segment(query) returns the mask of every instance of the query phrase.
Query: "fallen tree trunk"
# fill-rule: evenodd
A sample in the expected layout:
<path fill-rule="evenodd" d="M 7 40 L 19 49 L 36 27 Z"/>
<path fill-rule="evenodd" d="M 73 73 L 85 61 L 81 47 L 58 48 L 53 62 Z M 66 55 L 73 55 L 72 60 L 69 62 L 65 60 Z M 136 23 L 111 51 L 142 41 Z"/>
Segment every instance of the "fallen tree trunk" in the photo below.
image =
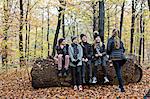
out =
<path fill-rule="evenodd" d="M 31 71 L 32 82 L 32 86 L 35 88 L 53 87 L 60 86 L 71 86 L 71 73 L 66 77 L 58 77 L 57 74 L 57 67 L 54 63 L 54 61 L 52 57 L 51 57 L 47 59 L 37 59 L 35 62 Z M 122 74 L 124 81 L 125 84 L 132 83 L 136 83 L 140 81 L 142 77 L 142 70 L 140 65 L 138 64 L 137 63 L 136 57 L 132 55 L 129 55 L 127 61 L 122 68 Z M 116 78 L 116 75 L 114 67 L 114 66 L 109 65 L 112 63 L 108 63 L 108 75 L 110 82 L 109 84 L 117 84 L 118 82 Z M 101 66 L 98 70 L 98 84 L 103 84 L 103 74 Z"/>

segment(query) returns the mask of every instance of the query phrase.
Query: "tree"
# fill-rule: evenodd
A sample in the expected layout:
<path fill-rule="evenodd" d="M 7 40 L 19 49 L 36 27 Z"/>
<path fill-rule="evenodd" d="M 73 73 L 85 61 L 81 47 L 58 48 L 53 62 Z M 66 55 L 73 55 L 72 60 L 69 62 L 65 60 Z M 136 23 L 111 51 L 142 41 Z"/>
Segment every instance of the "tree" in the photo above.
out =
<path fill-rule="evenodd" d="M 134 36 L 133 38 L 134 34 L 134 30 L 135 20 L 135 10 L 136 12 L 135 7 L 135 2 L 136 1 L 132 0 L 132 17 L 131 21 L 132 19 L 131 24 L 131 32 L 130 43 L 131 41 L 130 46 L 130 53 L 134 52 L 133 51 L 133 46 L 134 38 L 133 40 Z"/>
<path fill-rule="evenodd" d="M 47 6 L 47 12 L 48 16 L 47 23 L 47 38 L 48 50 L 48 57 L 50 54 L 50 46 L 49 39 L 50 27 L 50 17 L 49 10 L 49 6 Z"/>
<path fill-rule="evenodd" d="M 123 4 L 121 10 L 120 25 L 120 36 L 119 34 L 120 38 L 121 40 L 122 34 L 122 28 L 123 24 L 124 12 L 125 0 L 123 2 Z"/>
<path fill-rule="evenodd" d="M 56 31 L 54 40 L 53 45 L 53 47 L 52 56 L 56 55 L 55 54 L 55 48 L 57 44 L 57 40 L 58 38 L 59 32 L 61 25 L 62 17 L 61 19 L 62 15 L 63 8 L 60 6 L 58 10 L 59 14 L 58 15 L 58 21 Z M 64 1 L 63 0 L 59 0 L 59 1 L 61 5 Z"/>
<path fill-rule="evenodd" d="M 99 31 L 102 43 L 103 42 L 104 44 L 104 24 L 105 14 L 104 1 L 105 0 L 100 0 L 99 3 Z"/>

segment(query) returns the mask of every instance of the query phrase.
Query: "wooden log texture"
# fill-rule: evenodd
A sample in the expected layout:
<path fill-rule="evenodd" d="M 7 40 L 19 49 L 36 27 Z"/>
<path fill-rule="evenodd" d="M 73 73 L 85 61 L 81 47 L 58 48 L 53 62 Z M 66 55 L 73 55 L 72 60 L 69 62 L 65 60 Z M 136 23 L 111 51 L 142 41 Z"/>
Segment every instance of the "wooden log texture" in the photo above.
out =
<path fill-rule="evenodd" d="M 58 77 L 57 74 L 57 65 L 54 64 L 54 61 L 52 57 L 51 57 L 47 59 L 38 59 L 35 61 L 31 71 L 32 83 L 33 88 L 42 88 L 46 87 L 67 86 L 71 86 L 71 74 L 69 69 L 69 75 L 66 77 Z M 142 77 L 142 71 L 141 67 L 137 62 L 136 57 L 133 55 L 128 55 L 128 58 L 126 62 L 122 67 L 122 75 L 125 84 L 132 83 L 136 83 L 140 81 Z M 110 82 L 109 84 L 118 84 L 115 71 L 114 66 L 110 66 L 111 62 L 108 62 L 108 75 Z M 98 84 L 103 84 L 103 74 L 101 66 L 100 66 L 98 70 Z"/>

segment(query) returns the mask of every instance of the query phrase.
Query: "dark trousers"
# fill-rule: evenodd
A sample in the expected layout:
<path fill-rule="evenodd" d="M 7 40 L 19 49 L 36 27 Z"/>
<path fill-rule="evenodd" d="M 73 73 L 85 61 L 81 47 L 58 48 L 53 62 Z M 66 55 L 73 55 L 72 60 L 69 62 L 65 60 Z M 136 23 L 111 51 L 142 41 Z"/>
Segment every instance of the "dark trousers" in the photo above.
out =
<path fill-rule="evenodd" d="M 73 85 L 82 85 L 82 81 L 81 72 L 81 66 L 77 66 L 75 67 L 71 67 L 72 81 Z"/>
<path fill-rule="evenodd" d="M 90 59 L 88 62 L 83 62 L 82 71 L 82 77 L 85 78 L 86 69 L 87 67 L 88 77 L 91 78 L 92 78 L 92 67 Z"/>
<path fill-rule="evenodd" d="M 94 67 L 93 76 L 96 77 L 97 77 L 97 71 L 100 65 L 101 67 L 102 65 L 102 70 L 105 78 L 106 77 L 108 76 L 107 69 L 107 64 L 105 60 L 100 60 L 102 61 L 98 64 L 95 64 Z"/>
<path fill-rule="evenodd" d="M 119 88 L 123 88 L 123 82 L 122 75 L 121 68 L 123 64 L 123 60 L 117 60 L 113 61 L 113 62 L 115 69 L 117 77 L 119 84 Z"/>

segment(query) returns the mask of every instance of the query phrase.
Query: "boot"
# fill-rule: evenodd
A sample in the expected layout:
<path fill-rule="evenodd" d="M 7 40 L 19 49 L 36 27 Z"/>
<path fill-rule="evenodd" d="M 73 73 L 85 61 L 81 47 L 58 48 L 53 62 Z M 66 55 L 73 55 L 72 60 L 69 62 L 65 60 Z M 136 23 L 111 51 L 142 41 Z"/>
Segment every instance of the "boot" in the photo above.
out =
<path fill-rule="evenodd" d="M 62 77 L 62 70 L 58 70 L 58 76 L 61 77 Z"/>
<path fill-rule="evenodd" d="M 65 78 L 68 74 L 68 69 L 65 69 L 64 67 L 63 75 Z"/>
<path fill-rule="evenodd" d="M 90 77 L 89 82 L 90 83 L 92 83 L 92 77 Z"/>
<path fill-rule="evenodd" d="M 84 85 L 86 82 L 85 83 L 85 78 L 84 76 L 82 81 Z"/>

